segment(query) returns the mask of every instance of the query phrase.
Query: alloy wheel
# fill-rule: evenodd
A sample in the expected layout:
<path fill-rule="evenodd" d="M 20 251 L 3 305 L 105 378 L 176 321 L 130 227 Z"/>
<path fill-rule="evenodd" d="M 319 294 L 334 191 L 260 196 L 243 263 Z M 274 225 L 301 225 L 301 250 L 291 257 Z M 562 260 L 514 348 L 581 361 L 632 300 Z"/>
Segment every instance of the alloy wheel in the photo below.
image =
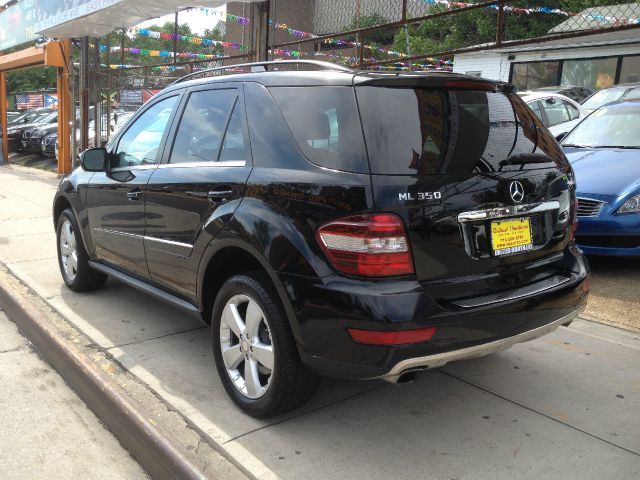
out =
<path fill-rule="evenodd" d="M 220 325 L 220 346 L 225 369 L 236 389 L 247 398 L 254 399 L 260 398 L 268 391 L 273 373 L 274 365 L 274 352 L 270 329 L 266 316 L 256 301 L 246 295 L 242 294 L 234 296 L 227 301 L 223 310 Z"/>
<path fill-rule="evenodd" d="M 65 220 L 61 228 L 59 242 L 59 246 L 62 265 L 65 276 L 69 282 L 73 282 L 77 274 L 78 264 L 78 256 L 75 235 L 72 224 L 69 220 Z"/>

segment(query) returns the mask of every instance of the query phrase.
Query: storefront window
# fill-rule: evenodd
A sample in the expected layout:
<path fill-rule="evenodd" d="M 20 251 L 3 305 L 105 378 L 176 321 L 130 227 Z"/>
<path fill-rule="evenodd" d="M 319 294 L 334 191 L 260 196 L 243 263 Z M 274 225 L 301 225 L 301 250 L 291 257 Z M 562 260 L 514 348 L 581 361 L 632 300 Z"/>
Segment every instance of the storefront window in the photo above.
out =
<path fill-rule="evenodd" d="M 631 83 L 640 82 L 640 56 L 630 56 L 626 57 L 623 57 L 619 83 Z"/>
<path fill-rule="evenodd" d="M 563 65 L 561 85 L 573 85 L 582 86 L 597 90 L 613 85 L 615 82 L 615 78 L 617 62 L 617 57 L 592 59 L 576 60 L 566 60 Z"/>
<path fill-rule="evenodd" d="M 515 64 L 513 66 L 513 74 L 512 81 L 519 90 L 526 90 L 549 86 L 553 86 L 557 84 L 559 65 L 558 61 L 552 62 L 542 62 Z"/>

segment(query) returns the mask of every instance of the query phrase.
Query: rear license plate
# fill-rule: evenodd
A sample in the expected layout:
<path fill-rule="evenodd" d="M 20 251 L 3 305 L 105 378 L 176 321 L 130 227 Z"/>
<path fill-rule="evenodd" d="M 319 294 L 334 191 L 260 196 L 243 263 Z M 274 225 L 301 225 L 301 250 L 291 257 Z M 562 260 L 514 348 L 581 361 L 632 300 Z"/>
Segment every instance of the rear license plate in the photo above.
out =
<path fill-rule="evenodd" d="M 22 142 L 21 140 L 21 144 L 23 148 L 26 148 L 27 146 L 27 142 L 23 140 Z"/>
<path fill-rule="evenodd" d="M 493 253 L 497 256 L 527 251 L 533 249 L 531 234 L 530 218 L 518 218 L 508 220 L 491 222 L 491 238 Z"/>
<path fill-rule="evenodd" d="M 43 153 L 46 153 L 46 145 L 42 144 L 41 148 Z"/>

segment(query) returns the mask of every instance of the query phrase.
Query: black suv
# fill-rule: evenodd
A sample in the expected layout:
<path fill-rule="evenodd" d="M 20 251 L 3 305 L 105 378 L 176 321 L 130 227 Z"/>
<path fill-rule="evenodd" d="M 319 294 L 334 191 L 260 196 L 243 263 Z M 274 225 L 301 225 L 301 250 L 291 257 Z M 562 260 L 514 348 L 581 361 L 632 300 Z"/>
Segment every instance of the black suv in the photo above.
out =
<path fill-rule="evenodd" d="M 234 74 L 178 81 L 147 102 L 105 148 L 84 151 L 81 166 L 61 182 L 53 207 L 61 273 L 68 287 L 77 291 L 97 289 L 109 275 L 195 314 L 211 325 L 213 350 L 220 379 L 231 398 L 250 415 L 264 417 L 297 408 L 312 396 L 321 375 L 353 379 L 414 380 L 422 370 L 460 359 L 481 356 L 542 335 L 574 319 L 586 304 L 588 265 L 574 242 L 576 207 L 572 169 L 553 137 L 508 85 L 453 74 L 357 72 L 318 62 L 294 62 L 299 71 L 281 61 L 234 67 Z"/>

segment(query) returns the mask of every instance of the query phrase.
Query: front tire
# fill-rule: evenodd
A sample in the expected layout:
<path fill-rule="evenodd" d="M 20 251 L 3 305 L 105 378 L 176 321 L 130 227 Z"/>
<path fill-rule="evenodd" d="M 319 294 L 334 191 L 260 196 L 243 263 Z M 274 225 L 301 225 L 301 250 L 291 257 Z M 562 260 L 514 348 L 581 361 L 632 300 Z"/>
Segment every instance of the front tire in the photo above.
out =
<path fill-rule="evenodd" d="M 57 251 L 60 270 L 64 281 L 68 288 L 75 291 L 87 291 L 99 289 L 106 281 L 107 275 L 93 269 L 88 265 L 89 259 L 82 239 L 77 221 L 74 214 L 70 209 L 66 209 L 59 216 L 56 227 L 57 243 Z"/>
<path fill-rule="evenodd" d="M 216 298 L 212 314 L 212 339 L 214 356 L 218 373 L 225 389 L 236 405 L 253 417 L 265 418 L 298 408 L 309 400 L 316 390 L 320 379 L 301 363 L 291 330 L 278 298 L 268 278 L 260 272 L 249 272 L 230 277 L 223 285 Z"/>

